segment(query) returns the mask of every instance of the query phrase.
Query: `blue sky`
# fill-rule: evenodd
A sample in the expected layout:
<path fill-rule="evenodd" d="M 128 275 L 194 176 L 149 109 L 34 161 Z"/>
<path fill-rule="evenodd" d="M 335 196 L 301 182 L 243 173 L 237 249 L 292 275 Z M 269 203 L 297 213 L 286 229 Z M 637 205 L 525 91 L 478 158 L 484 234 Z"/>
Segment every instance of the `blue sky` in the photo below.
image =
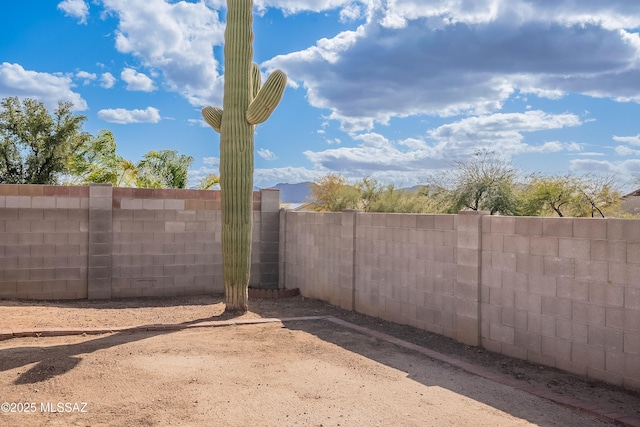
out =
<path fill-rule="evenodd" d="M 639 186 L 633 182 L 640 174 L 640 0 L 254 0 L 255 59 L 266 77 L 276 67 L 285 71 L 290 81 L 282 102 L 267 122 L 257 127 L 254 184 L 261 187 L 312 180 L 334 171 L 354 180 L 369 176 L 402 187 L 420 184 L 483 148 L 498 152 L 525 173 L 560 174 L 613 173 L 627 191 Z M 73 101 L 76 111 L 87 116 L 85 130 L 95 134 L 103 128 L 113 131 L 121 155 L 135 162 L 152 149 L 173 149 L 193 156 L 192 181 L 219 169 L 219 135 L 205 125 L 199 112 L 204 105 L 221 106 L 224 71 L 222 52 L 226 10 L 225 0 L 180 1 L 158 0 L 11 0 L 3 2 L 0 30 L 0 98 L 15 96 L 39 99 L 53 110 L 58 100 Z"/>

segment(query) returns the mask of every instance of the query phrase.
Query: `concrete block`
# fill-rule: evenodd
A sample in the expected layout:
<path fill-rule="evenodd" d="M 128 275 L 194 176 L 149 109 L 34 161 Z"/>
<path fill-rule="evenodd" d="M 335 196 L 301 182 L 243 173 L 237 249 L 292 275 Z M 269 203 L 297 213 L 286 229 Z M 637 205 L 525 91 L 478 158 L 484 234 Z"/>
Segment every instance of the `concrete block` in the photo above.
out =
<path fill-rule="evenodd" d="M 515 328 L 507 326 L 496 324 L 490 324 L 490 339 L 499 342 L 514 345 L 515 332 Z"/>
<path fill-rule="evenodd" d="M 606 319 L 606 311 L 604 306 L 595 304 L 572 301 L 571 305 L 572 309 L 572 321 L 578 322 L 590 325 L 604 327 Z"/>
<path fill-rule="evenodd" d="M 573 237 L 589 239 L 593 240 L 596 239 L 607 239 L 607 220 L 598 218 L 574 218 L 573 223 Z"/>
<path fill-rule="evenodd" d="M 503 243 L 505 252 L 517 254 L 529 254 L 530 250 L 529 243 L 530 245 L 530 240 L 529 236 L 513 235 L 505 235 Z"/>
<path fill-rule="evenodd" d="M 417 215 L 416 218 L 416 227 L 420 229 L 428 229 L 430 230 L 435 228 L 435 216 L 433 215 Z"/>
<path fill-rule="evenodd" d="M 544 275 L 544 256 L 538 255 L 516 254 L 516 272 L 529 275 Z"/>
<path fill-rule="evenodd" d="M 575 279 L 596 282 L 607 282 L 609 266 L 607 262 L 603 261 L 587 261 L 579 259 L 575 261 Z"/>
<path fill-rule="evenodd" d="M 608 262 L 608 278 L 610 283 L 633 287 L 640 287 L 640 282 L 638 279 L 640 276 L 640 264 L 610 262 Z"/>
<path fill-rule="evenodd" d="M 573 237 L 573 228 L 574 218 L 543 218 L 543 236 L 568 237 Z"/>
<path fill-rule="evenodd" d="M 567 361 L 571 360 L 571 343 L 563 339 L 556 338 L 552 337 L 542 336 L 541 339 L 541 353 L 544 355 L 553 357 L 555 359 L 561 359 Z"/>
<path fill-rule="evenodd" d="M 583 323 L 571 322 L 571 335 L 570 340 L 573 342 L 584 343 L 588 342 L 588 325 Z"/>
<path fill-rule="evenodd" d="M 616 351 L 605 350 L 606 357 L 605 358 L 605 369 L 609 372 L 621 375 L 624 375 L 626 370 L 625 365 L 625 356 L 623 353 Z"/>
<path fill-rule="evenodd" d="M 544 218 L 532 217 L 515 217 L 515 229 L 514 233 L 518 235 L 529 236 L 542 236 L 543 232 L 543 222 Z"/>
<path fill-rule="evenodd" d="M 586 239 L 568 238 L 559 238 L 559 257 L 572 258 L 572 259 L 589 260 L 591 259 L 591 241 Z"/>
<path fill-rule="evenodd" d="M 81 209 L 81 199 L 73 197 L 55 197 L 55 207 L 58 209 Z"/>
<path fill-rule="evenodd" d="M 529 293 L 550 296 L 556 296 L 557 292 L 557 281 L 556 277 L 551 276 L 547 276 L 529 275 Z"/>
<path fill-rule="evenodd" d="M 27 196 L 5 196 L 5 204 L 6 208 L 31 208 L 31 197 Z"/>
<path fill-rule="evenodd" d="M 434 219 L 435 225 L 436 230 L 455 230 L 455 226 L 456 216 L 454 215 L 436 215 Z"/>
<path fill-rule="evenodd" d="M 621 219 L 607 219 L 607 240 L 612 241 L 617 240 L 631 242 L 640 242 L 640 227 L 637 226 L 637 220 Z"/>
<path fill-rule="evenodd" d="M 640 287 L 624 287 L 624 307 L 630 309 L 636 310 L 640 310 Z"/>
<path fill-rule="evenodd" d="M 624 309 L 620 308 L 606 307 L 605 310 L 605 325 L 610 328 L 620 329 L 620 330 L 624 329 L 624 315 L 625 317 Z"/>
<path fill-rule="evenodd" d="M 456 318 L 455 326 L 456 324 L 456 337 L 457 341 L 467 345 L 477 346 L 480 344 L 479 329 L 479 325 L 477 317 L 468 317 L 457 313 Z"/>
<path fill-rule="evenodd" d="M 535 236 L 530 237 L 530 253 L 533 255 L 551 256 L 556 257 L 559 255 L 559 240 L 557 237 L 541 236 L 542 237 Z"/>
<path fill-rule="evenodd" d="M 552 337 L 556 336 L 556 321 L 555 317 L 551 316 L 544 315 L 540 315 L 540 334 L 543 335 Z"/>
<path fill-rule="evenodd" d="M 600 282 L 590 283 L 588 288 L 589 290 L 588 294 L 590 302 L 609 307 L 623 307 L 624 303 L 625 289 L 624 287 Z"/>
<path fill-rule="evenodd" d="M 163 208 L 167 210 L 184 210 L 185 208 L 185 200 L 169 199 L 164 199 L 163 202 Z"/>
<path fill-rule="evenodd" d="M 571 348 L 571 360 L 576 363 L 584 365 L 589 368 L 593 368 L 601 370 L 605 370 L 605 349 L 600 347 L 581 343 L 572 343 Z"/>
<path fill-rule="evenodd" d="M 575 274 L 575 263 L 574 259 L 570 258 L 554 257 L 544 256 L 544 276 L 553 276 L 558 279 L 563 278 L 573 278 Z"/>
<path fill-rule="evenodd" d="M 556 293 L 559 298 L 564 298 L 573 301 L 589 301 L 589 283 L 587 282 L 577 280 L 567 277 L 559 277 L 557 280 L 557 288 Z"/>
<path fill-rule="evenodd" d="M 528 275 L 521 273 L 506 271 L 502 271 L 502 286 L 509 289 L 523 291 L 527 292 L 528 286 Z"/>
<path fill-rule="evenodd" d="M 53 197 L 37 196 L 31 198 L 31 208 L 51 209 L 56 207 L 56 199 Z"/>
<path fill-rule="evenodd" d="M 618 352 L 624 352 L 624 332 L 613 328 L 587 325 L 587 343 L 592 346 Z"/>
<path fill-rule="evenodd" d="M 627 255 L 626 262 L 631 263 L 640 264 L 640 243 L 636 243 L 630 242 L 627 246 Z"/>
<path fill-rule="evenodd" d="M 490 218 L 491 226 L 491 233 L 506 234 L 514 235 L 515 231 L 515 223 L 516 225 L 515 217 L 510 217 L 494 216 Z"/>
<path fill-rule="evenodd" d="M 640 355 L 640 332 L 635 332 L 625 331 L 623 334 L 623 344 L 624 342 L 623 350 L 625 353 L 635 355 Z"/>

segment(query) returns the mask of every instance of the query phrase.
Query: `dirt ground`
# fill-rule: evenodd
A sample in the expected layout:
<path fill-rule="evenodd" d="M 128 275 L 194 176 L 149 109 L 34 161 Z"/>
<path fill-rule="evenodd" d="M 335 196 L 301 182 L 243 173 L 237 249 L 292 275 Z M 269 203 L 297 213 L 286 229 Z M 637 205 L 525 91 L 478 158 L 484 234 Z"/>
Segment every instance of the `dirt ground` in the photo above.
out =
<path fill-rule="evenodd" d="M 481 377 L 360 332 L 322 319 L 169 331 L 157 330 L 57 337 L 16 338 L 0 342 L 0 425 L 5 426 L 376 426 L 494 426 L 498 425 L 595 426 L 606 424 L 590 416 Z M 637 416 L 640 412 L 640 397 L 634 393 L 551 369 L 465 346 L 443 337 L 339 309 L 317 301 L 297 297 L 277 300 L 251 300 L 249 313 L 235 319 L 286 318 L 330 315 L 461 359 L 531 384 L 539 384 L 555 392 L 618 407 Z M 119 327 L 141 325 L 190 323 L 229 319 L 218 295 L 180 298 L 61 302 L 0 301 L 0 330 L 48 327 Z"/>

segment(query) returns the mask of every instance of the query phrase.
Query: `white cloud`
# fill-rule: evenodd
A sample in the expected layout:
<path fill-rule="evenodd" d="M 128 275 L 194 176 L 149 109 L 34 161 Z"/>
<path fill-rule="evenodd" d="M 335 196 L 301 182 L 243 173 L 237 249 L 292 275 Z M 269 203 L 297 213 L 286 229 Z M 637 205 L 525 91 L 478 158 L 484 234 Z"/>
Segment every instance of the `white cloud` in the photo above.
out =
<path fill-rule="evenodd" d="M 219 167 L 220 161 L 221 160 L 217 157 L 207 157 L 203 158 L 203 163 L 210 166 Z"/>
<path fill-rule="evenodd" d="M 127 83 L 126 89 L 132 91 L 138 91 L 151 92 L 157 89 L 154 84 L 152 79 L 146 75 L 135 70 L 131 68 L 125 68 L 121 73 L 121 79 Z"/>
<path fill-rule="evenodd" d="M 609 2 L 586 0 L 577 8 L 573 0 L 560 0 L 556 2 L 534 2 L 522 0 L 432 0 L 426 8 L 423 0 L 390 0 L 383 2 L 359 2 L 368 8 L 368 21 L 356 31 L 343 32 L 330 39 L 323 39 L 307 49 L 275 57 L 263 64 L 268 68 L 283 68 L 297 87 L 304 87 L 311 105 L 332 111 L 330 117 L 342 123 L 342 129 L 350 132 L 369 131 L 378 123 L 387 124 L 390 118 L 423 115 L 487 114 L 500 110 L 507 99 L 517 91 L 554 99 L 573 93 L 622 101 L 640 102 L 640 35 L 624 30 L 640 26 L 640 3 L 617 0 Z"/>
<path fill-rule="evenodd" d="M 350 8 L 354 7 L 355 2 L 352 0 L 254 0 L 254 4 L 259 12 L 263 12 L 268 8 L 277 8 L 282 9 L 285 14 L 293 14 L 303 12 L 320 12 L 343 7 Z"/>
<path fill-rule="evenodd" d="M 103 109 L 98 112 L 98 116 L 99 118 L 108 122 L 120 124 L 139 123 L 157 123 L 162 120 L 158 109 L 153 107 L 148 107 L 144 110 L 135 109 L 133 110 L 129 110 L 121 108 L 115 109 Z"/>
<path fill-rule="evenodd" d="M 549 141 L 535 145 L 526 143 L 524 134 L 553 129 L 561 129 L 567 127 L 579 126 L 581 122 L 577 116 L 570 114 L 553 115 L 539 111 L 529 111 L 524 113 L 495 114 L 463 119 L 428 131 L 429 140 L 414 138 L 392 141 L 380 134 L 372 132 L 352 137 L 360 144 L 355 147 L 343 147 L 319 151 L 306 150 L 303 154 L 314 164 L 316 169 L 321 169 L 344 173 L 351 176 L 371 176 L 380 178 L 384 177 L 396 183 L 400 180 L 413 186 L 427 170 L 436 170 L 450 167 L 455 160 L 463 159 L 482 149 L 494 151 L 507 158 L 523 153 L 581 152 L 582 148 L 580 144 L 572 142 Z"/>
<path fill-rule="evenodd" d="M 103 88 L 108 89 L 113 87 L 116 81 L 116 79 L 111 73 L 107 72 L 106 72 L 101 75 L 100 79 L 101 85 Z"/>
<path fill-rule="evenodd" d="M 630 186 L 640 174 L 640 159 L 631 159 L 618 162 L 605 160 L 583 159 L 571 160 L 570 168 L 574 173 L 590 174 L 594 173 L 597 174 L 614 175 L 618 183 L 625 187 L 622 191 L 629 191 L 637 189 L 637 184 Z"/>
<path fill-rule="evenodd" d="M 627 146 L 618 146 L 614 148 L 616 155 L 623 156 L 640 156 L 640 150 L 635 150 Z"/>
<path fill-rule="evenodd" d="M 72 90 L 73 84 L 71 76 L 59 73 L 53 74 L 29 70 L 25 70 L 21 65 L 4 62 L 0 66 L 0 98 L 15 96 L 22 98 L 30 98 L 38 100 L 44 103 L 47 108 L 51 110 L 58 106 L 58 101 L 65 101 L 72 102 L 74 106 L 74 110 L 83 111 L 88 108 L 86 101 L 77 93 Z"/>
<path fill-rule="evenodd" d="M 273 152 L 268 149 L 267 149 L 262 148 L 257 150 L 258 155 L 264 159 L 264 160 L 271 161 L 277 160 L 278 158 Z"/>
<path fill-rule="evenodd" d="M 60 2 L 57 7 L 65 13 L 65 15 L 73 17 L 78 19 L 81 24 L 87 24 L 87 17 L 89 13 L 89 7 L 87 3 L 83 0 L 65 0 Z"/>
<path fill-rule="evenodd" d="M 144 66 L 159 70 L 170 89 L 178 92 L 196 106 L 208 104 L 220 104 L 222 89 L 221 67 L 213 55 L 213 47 L 222 45 L 224 28 L 215 10 L 210 9 L 204 1 L 194 3 L 182 1 L 170 3 L 162 0 L 149 0 L 132 2 L 128 0 L 102 0 L 106 9 L 117 16 L 119 20 L 115 43 L 118 51 L 130 54 L 140 59 Z M 222 2 L 209 2 L 212 7 Z"/>
<path fill-rule="evenodd" d="M 613 140 L 617 142 L 622 142 L 637 146 L 640 146 L 640 134 L 639 134 L 635 136 L 622 137 L 618 136 L 613 136 Z"/>
<path fill-rule="evenodd" d="M 89 84 L 97 78 L 97 76 L 95 73 L 91 73 L 84 71 L 80 71 L 76 73 L 76 77 L 79 79 L 83 80 L 83 85 L 87 85 Z"/>

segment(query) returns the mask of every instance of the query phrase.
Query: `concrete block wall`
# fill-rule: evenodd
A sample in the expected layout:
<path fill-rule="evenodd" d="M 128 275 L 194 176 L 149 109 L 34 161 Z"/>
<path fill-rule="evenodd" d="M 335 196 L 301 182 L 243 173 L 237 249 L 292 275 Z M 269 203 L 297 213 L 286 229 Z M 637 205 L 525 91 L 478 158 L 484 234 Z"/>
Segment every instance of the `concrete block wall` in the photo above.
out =
<path fill-rule="evenodd" d="M 399 323 L 410 325 L 455 338 L 456 304 L 456 215 L 372 214 L 358 213 L 355 217 L 356 224 L 355 249 L 355 309 L 363 313 Z"/>
<path fill-rule="evenodd" d="M 220 193 L 216 191 L 112 188 L 109 184 L 86 187 L 20 185 L 0 185 L 0 298 L 52 299 L 107 298 L 186 295 L 223 292 L 222 274 Z M 271 189 L 254 193 L 254 218 L 251 287 L 277 288 L 279 277 L 279 193 Z"/>
<path fill-rule="evenodd" d="M 492 351 L 554 367 L 640 391 L 640 220 L 518 217 L 490 216 L 483 212 L 462 212 L 457 215 L 372 214 L 348 212 L 340 213 L 320 213 L 283 211 L 281 215 L 281 281 L 288 287 L 298 287 L 303 296 L 324 300 L 341 307 L 446 335 L 466 344 L 482 346 Z"/>
<path fill-rule="evenodd" d="M 326 301 L 332 304 L 349 310 L 353 309 L 354 229 L 355 212 L 332 213 L 292 212 L 283 210 L 281 226 L 283 252 L 281 267 L 286 273 L 281 272 L 280 287 L 299 288 L 304 296 Z"/>
<path fill-rule="evenodd" d="M 525 218 L 483 217 L 482 282 L 482 345 L 491 350 L 635 389 L 640 389 L 640 220 L 557 218 Z"/>
<path fill-rule="evenodd" d="M 51 299 L 68 299 L 87 298 L 88 271 L 87 256 L 89 245 L 88 233 L 89 225 L 89 189 L 84 187 L 8 185 L 0 185 L 0 298 Z"/>

